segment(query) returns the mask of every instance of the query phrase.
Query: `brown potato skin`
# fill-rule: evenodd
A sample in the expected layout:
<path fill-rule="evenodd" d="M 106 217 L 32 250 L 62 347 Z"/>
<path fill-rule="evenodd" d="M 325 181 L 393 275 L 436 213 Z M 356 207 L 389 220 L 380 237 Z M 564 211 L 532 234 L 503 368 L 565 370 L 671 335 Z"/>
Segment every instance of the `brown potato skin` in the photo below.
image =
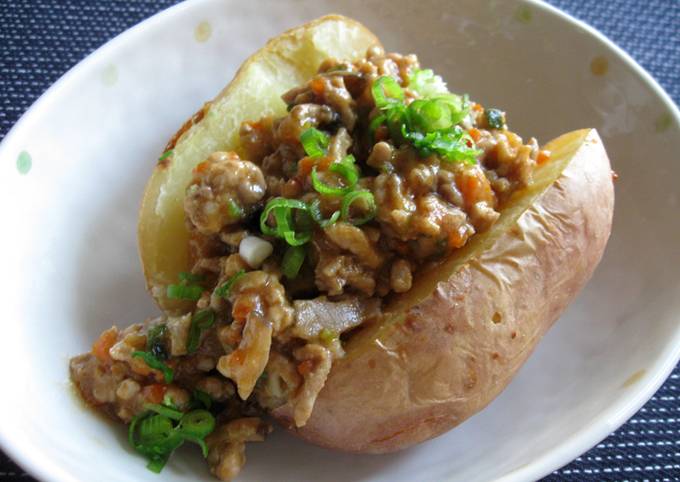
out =
<path fill-rule="evenodd" d="M 305 440 L 326 447 L 350 452 L 379 453 L 396 451 L 444 433 L 485 407 L 505 388 L 545 333 L 590 278 L 602 255 L 611 230 L 614 194 L 610 164 L 597 132 L 591 129 L 584 143 L 560 177 L 491 247 L 435 288 L 431 295 L 408 310 L 394 329 L 358 346 L 349 346 L 346 358 L 336 361 L 307 424 L 299 429 L 293 428 L 288 408 L 284 406 L 274 411 L 275 418 Z"/>

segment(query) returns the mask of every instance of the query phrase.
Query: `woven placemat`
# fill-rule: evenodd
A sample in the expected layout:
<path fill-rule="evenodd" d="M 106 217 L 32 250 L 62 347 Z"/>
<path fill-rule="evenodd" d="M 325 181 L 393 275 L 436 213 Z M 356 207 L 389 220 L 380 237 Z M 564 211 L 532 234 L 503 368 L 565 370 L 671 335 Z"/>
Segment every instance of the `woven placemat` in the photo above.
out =
<path fill-rule="evenodd" d="M 45 0 L 23 1 L 0 0 L 0 140 L 28 107 L 61 75 L 95 49 L 114 36 L 175 2 L 167 0 L 110 1 L 104 0 L 94 2 L 83 0 L 49 1 Z M 680 481 L 680 366 L 675 371 L 653 398 L 627 423 L 594 448 L 545 479 L 553 481 L 630 480 Z M 680 103 L 680 0 L 550 0 L 551 3 L 594 26 L 627 51 L 656 78 L 676 102 Z M 0 481 L 17 479 L 32 480 L 0 451 Z"/>

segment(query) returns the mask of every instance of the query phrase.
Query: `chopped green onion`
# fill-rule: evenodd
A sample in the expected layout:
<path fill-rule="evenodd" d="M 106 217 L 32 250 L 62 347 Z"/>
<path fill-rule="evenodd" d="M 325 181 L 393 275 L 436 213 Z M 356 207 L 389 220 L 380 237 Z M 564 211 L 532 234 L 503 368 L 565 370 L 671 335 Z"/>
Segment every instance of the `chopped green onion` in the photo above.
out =
<path fill-rule="evenodd" d="M 152 471 L 158 473 L 163 469 L 173 451 L 180 447 L 186 441 L 197 443 L 200 447 L 204 457 L 208 456 L 208 448 L 204 438 L 213 431 L 215 426 L 215 420 L 210 412 L 200 409 L 184 414 L 164 406 L 152 404 L 144 406 L 147 410 L 133 418 L 128 429 L 128 439 L 131 446 L 149 460 L 147 468 Z M 173 420 L 178 423 L 173 425 Z"/>
<path fill-rule="evenodd" d="M 317 198 L 308 204 L 310 213 L 313 219 L 320 227 L 324 228 L 329 226 L 335 223 L 339 219 L 340 215 L 340 211 L 335 211 L 329 219 L 324 219 L 320 209 L 320 200 Z"/>
<path fill-rule="evenodd" d="M 323 342 L 327 344 L 338 338 L 338 334 L 330 329 L 324 328 L 319 332 L 319 339 Z"/>
<path fill-rule="evenodd" d="M 208 435 L 214 430 L 215 424 L 215 419 L 209 411 L 201 409 L 196 409 L 182 416 L 178 428 L 183 435 L 187 435 L 201 439 Z"/>
<path fill-rule="evenodd" d="M 162 372 L 166 383 L 172 383 L 174 375 L 173 370 L 160 360 L 156 356 L 149 352 L 141 351 L 135 351 L 131 354 L 133 358 L 142 358 L 149 368 L 158 370 Z"/>
<path fill-rule="evenodd" d="M 482 152 L 472 147 L 475 144 L 468 134 L 457 125 L 453 129 L 443 132 L 434 132 L 423 134 L 417 131 L 408 132 L 404 126 L 402 129 L 402 134 L 418 151 L 421 156 L 425 157 L 434 153 L 439 155 L 445 160 L 463 162 L 474 164 L 477 162 L 476 157 Z"/>
<path fill-rule="evenodd" d="M 190 404 L 193 408 L 197 408 L 202 407 L 206 409 L 210 409 L 212 405 L 213 401 L 210 395 L 203 391 L 198 389 L 194 389 L 192 393 L 192 399 Z"/>
<path fill-rule="evenodd" d="M 339 162 L 334 163 L 330 165 L 329 170 L 330 171 L 340 175 L 345 178 L 348 186 L 354 187 L 358 181 L 359 177 L 359 170 L 355 163 L 356 161 L 352 154 L 346 156 Z"/>
<path fill-rule="evenodd" d="M 409 76 L 409 81 L 408 88 L 417 93 L 423 98 L 428 98 L 448 92 L 446 85 L 442 78 L 434 73 L 431 69 L 415 69 Z"/>
<path fill-rule="evenodd" d="M 167 298 L 174 299 L 188 300 L 195 301 L 199 300 L 203 292 L 203 287 L 196 285 L 183 285 L 168 285 L 166 289 L 166 294 Z"/>
<path fill-rule="evenodd" d="M 307 155 L 314 158 L 326 155 L 328 144 L 329 146 L 329 136 L 318 129 L 312 127 L 305 130 L 300 137 L 300 141 Z"/>
<path fill-rule="evenodd" d="M 278 197 L 270 200 L 261 215 L 260 220 L 260 227 L 263 234 L 278 237 L 285 240 L 289 245 L 294 246 L 303 245 L 311 239 L 311 232 L 305 231 L 298 233 L 290 226 L 293 224 L 293 211 L 294 209 L 309 213 L 309 208 L 306 203 L 298 200 Z M 269 216 L 272 211 L 276 222 L 276 226 L 272 227 L 267 224 Z"/>
<path fill-rule="evenodd" d="M 493 129 L 503 129 L 505 124 L 505 117 L 503 112 L 498 109 L 492 108 L 485 110 L 485 115 L 488 126 Z"/>
<path fill-rule="evenodd" d="M 375 104 L 380 109 L 384 109 L 389 106 L 394 104 L 403 102 L 405 94 L 395 79 L 389 76 L 382 76 L 377 79 L 374 82 L 371 89 Z"/>
<path fill-rule="evenodd" d="M 467 95 L 461 96 L 449 93 L 449 94 L 442 95 L 432 98 L 431 100 L 447 105 L 450 110 L 452 116 L 451 120 L 453 124 L 457 124 L 465 118 L 469 111 L 469 100 Z"/>
<path fill-rule="evenodd" d="M 346 221 L 350 222 L 356 226 L 364 224 L 374 218 L 376 213 L 376 206 L 374 196 L 370 191 L 364 190 L 360 190 L 351 192 L 345 195 L 342 201 L 341 210 L 341 218 Z M 356 200 L 361 200 L 368 204 L 368 212 L 365 216 L 355 219 L 350 219 L 350 207 Z"/>
<path fill-rule="evenodd" d="M 447 129 L 453 126 L 451 111 L 446 103 L 435 100 L 426 100 L 420 99 L 412 102 L 408 108 L 408 113 L 411 119 L 412 126 L 422 132 L 429 132 Z"/>
<path fill-rule="evenodd" d="M 205 281 L 205 276 L 191 273 L 189 272 L 179 272 L 178 276 L 180 283 L 184 284 L 191 283 L 199 283 Z"/>
<path fill-rule="evenodd" d="M 158 161 L 162 161 L 164 160 L 173 154 L 173 150 L 171 149 L 166 151 L 158 158 Z"/>
<path fill-rule="evenodd" d="M 315 166 L 313 169 L 311 175 L 312 184 L 315 190 L 321 194 L 333 196 L 340 196 L 354 189 L 359 177 L 359 172 L 355 162 L 354 156 L 348 154 L 342 161 L 331 164 L 328 171 L 338 174 L 345 179 L 345 186 L 341 187 L 335 187 L 329 186 L 320 181 Z"/>
<path fill-rule="evenodd" d="M 281 267 L 284 276 L 289 279 L 293 279 L 297 276 L 306 256 L 306 249 L 302 246 L 289 246 L 283 256 Z"/>
<path fill-rule="evenodd" d="M 170 419 L 178 421 L 182 418 L 184 414 L 180 411 L 160 404 L 145 404 L 144 407 L 146 409 L 154 412 L 160 415 L 162 415 Z"/>
<path fill-rule="evenodd" d="M 175 410 L 178 410 L 178 408 L 174 401 L 170 395 L 171 394 L 166 393 L 163 398 L 162 405 L 166 406 Z"/>
<path fill-rule="evenodd" d="M 240 280 L 246 274 L 245 270 L 241 269 L 235 274 L 230 277 L 225 283 L 215 290 L 215 295 L 224 298 L 228 297 L 232 288 L 238 280 Z M 207 320 L 202 323 L 207 324 Z"/>
<path fill-rule="evenodd" d="M 233 218 L 239 218 L 239 219 L 244 217 L 244 211 L 242 207 L 238 203 L 232 199 L 227 200 L 227 208 L 229 215 Z"/>
<path fill-rule="evenodd" d="M 147 469 L 154 473 L 159 474 L 167 463 L 168 459 L 169 459 L 170 453 L 162 455 L 152 456 L 147 465 Z"/>
<path fill-rule="evenodd" d="M 133 418 L 128 431 L 128 438 L 131 445 L 140 453 L 148 457 L 152 460 L 159 460 L 163 456 L 167 456 L 182 444 L 183 440 L 181 433 L 174 428 L 171 420 L 165 416 L 151 412 L 145 412 Z"/>
<path fill-rule="evenodd" d="M 202 332 L 213 326 L 215 319 L 215 314 L 213 310 L 209 309 L 205 309 L 196 312 L 192 317 L 187 343 L 187 353 L 192 354 L 198 350 Z M 241 270 L 239 273 L 245 274 L 245 271 Z M 232 281 L 232 286 L 236 282 Z"/>

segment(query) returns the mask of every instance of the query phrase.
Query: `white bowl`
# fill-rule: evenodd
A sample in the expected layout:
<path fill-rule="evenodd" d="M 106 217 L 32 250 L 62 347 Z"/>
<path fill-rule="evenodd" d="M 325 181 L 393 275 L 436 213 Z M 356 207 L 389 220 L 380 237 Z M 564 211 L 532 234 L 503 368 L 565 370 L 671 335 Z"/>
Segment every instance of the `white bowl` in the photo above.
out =
<path fill-rule="evenodd" d="M 266 443 L 249 447 L 249 462 L 240 480 L 507 480 L 529 480 L 545 475 L 584 452 L 624 422 L 655 392 L 680 357 L 680 308 L 678 187 L 680 160 L 679 112 L 659 86 L 627 55 L 591 29 L 548 6 L 530 1 L 444 1 L 338 2 L 314 0 L 251 2 L 205 0 L 178 5 L 148 20 L 105 45 L 64 76 L 23 117 L 0 147 L 0 204 L 5 218 L 0 253 L 3 270 L 3 335 L 0 341 L 0 377 L 4 385 L 0 406 L 0 442 L 3 449 L 33 475 L 46 480 L 159 480 L 127 446 L 123 427 L 111 427 L 79 403 L 68 384 L 68 357 L 87 350 L 100 331 L 112 324 L 127 325 L 156 312 L 144 289 L 136 248 L 136 214 L 144 184 L 164 143 L 185 118 L 228 81 L 241 61 L 269 37 L 306 20 L 333 11 L 357 17 L 381 36 L 388 49 L 418 53 L 423 64 L 443 74 L 452 88 L 490 105 L 507 109 L 513 130 L 544 140 L 579 127 L 598 127 L 619 176 L 614 232 L 605 256 L 592 281 L 544 340 L 507 390 L 488 408 L 452 432 L 407 451 L 385 456 L 357 456 L 335 453 L 307 445 L 279 431 Z M 163 480 L 212 480 L 195 450 L 183 450 L 163 472 Z"/>

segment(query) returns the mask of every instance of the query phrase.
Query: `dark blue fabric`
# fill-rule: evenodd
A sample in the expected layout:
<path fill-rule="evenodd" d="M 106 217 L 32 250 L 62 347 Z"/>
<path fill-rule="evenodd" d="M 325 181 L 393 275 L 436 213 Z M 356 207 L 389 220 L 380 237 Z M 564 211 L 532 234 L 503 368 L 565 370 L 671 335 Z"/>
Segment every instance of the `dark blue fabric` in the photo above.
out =
<path fill-rule="evenodd" d="M 21 1 L 0 0 L 0 140 L 37 97 L 67 70 L 106 41 L 153 14 L 175 3 L 169 0 L 114 0 L 94 2 L 83 0 L 51 1 L 47 0 Z M 680 366 L 675 371 L 653 398 L 627 423 L 596 447 L 547 478 L 551 481 L 652 480 L 667 481 L 680 480 Z M 676 103 L 680 103 L 680 0 L 549 0 L 552 4 L 593 25 L 627 51 L 652 74 L 669 93 Z M 20 478 L 29 479 L 22 470 L 0 453 L 0 481 Z"/>

